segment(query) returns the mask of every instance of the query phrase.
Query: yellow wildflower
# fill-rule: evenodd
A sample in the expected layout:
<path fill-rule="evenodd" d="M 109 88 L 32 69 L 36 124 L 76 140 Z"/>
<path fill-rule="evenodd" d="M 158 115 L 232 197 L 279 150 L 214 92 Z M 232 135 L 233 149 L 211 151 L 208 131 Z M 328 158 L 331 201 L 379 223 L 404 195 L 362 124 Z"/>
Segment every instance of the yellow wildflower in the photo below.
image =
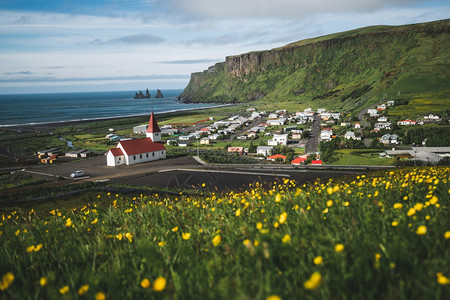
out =
<path fill-rule="evenodd" d="M 34 249 L 35 252 L 37 252 L 41 250 L 43 245 L 42 243 L 37 245 L 36 245 Z"/>
<path fill-rule="evenodd" d="M 17 230 L 15 233 L 16 236 L 18 236 L 20 232 L 20 230 Z"/>
<path fill-rule="evenodd" d="M 399 222 L 398 221 L 394 221 L 390 224 L 394 227 L 398 226 Z"/>
<path fill-rule="evenodd" d="M 287 219 L 287 214 L 288 213 L 284 212 L 280 214 L 279 219 L 279 223 L 281 224 L 285 223 L 285 222 Z"/>
<path fill-rule="evenodd" d="M 421 235 L 425 235 L 427 232 L 427 227 L 424 225 L 422 225 L 418 227 L 416 231 L 416 234 Z"/>
<path fill-rule="evenodd" d="M 346 201 L 342 204 L 347 207 L 348 207 L 350 203 L 347 201 Z"/>
<path fill-rule="evenodd" d="M 47 278 L 45 277 L 41 277 L 39 282 L 41 286 L 45 286 L 47 283 Z"/>
<path fill-rule="evenodd" d="M 328 194 L 330 194 L 330 196 L 333 192 L 333 188 L 329 187 L 327 189 Z"/>
<path fill-rule="evenodd" d="M 275 202 L 277 202 L 277 203 L 281 201 L 281 194 L 279 193 L 278 192 L 275 198 Z"/>
<path fill-rule="evenodd" d="M 212 240 L 212 243 L 214 247 L 218 246 L 219 245 L 221 241 L 221 237 L 220 235 L 216 235 Z"/>
<path fill-rule="evenodd" d="M 106 300 L 106 295 L 102 292 L 98 292 L 95 296 L 95 300 Z"/>
<path fill-rule="evenodd" d="M 402 203 L 395 203 L 393 206 L 394 209 L 402 209 L 403 205 Z"/>
<path fill-rule="evenodd" d="M 29 252 L 33 252 L 35 248 L 35 246 L 33 245 L 28 247 L 27 247 L 26 251 Z"/>
<path fill-rule="evenodd" d="M 259 230 L 262 229 L 263 225 L 261 222 L 259 222 L 256 224 L 256 228 Z"/>
<path fill-rule="evenodd" d="M 178 227 L 177 226 L 172 229 L 173 232 L 177 232 L 178 231 Z"/>
<path fill-rule="evenodd" d="M 156 278 L 154 282 L 153 289 L 154 291 L 159 292 L 163 291 L 165 289 L 166 283 L 166 279 L 164 277 L 160 276 L 161 277 Z"/>
<path fill-rule="evenodd" d="M 438 198 L 435 196 L 433 196 L 429 201 L 431 205 L 435 205 L 438 201 Z"/>
<path fill-rule="evenodd" d="M 318 256 L 314 258 L 313 261 L 315 265 L 321 265 L 323 263 L 323 259 L 322 256 Z"/>
<path fill-rule="evenodd" d="M 79 288 L 78 293 L 80 295 L 82 295 L 86 293 L 89 289 L 89 284 L 85 284 L 87 285 L 83 285 Z"/>
<path fill-rule="evenodd" d="M 450 279 L 445 276 L 441 273 L 437 273 L 437 282 L 441 285 L 446 285 L 450 284 Z"/>
<path fill-rule="evenodd" d="M 150 285 L 150 281 L 146 278 L 144 278 L 141 282 L 141 284 L 140 282 L 142 288 L 148 288 Z"/>
<path fill-rule="evenodd" d="M 189 240 L 189 239 L 191 235 L 191 233 L 183 233 L 182 235 L 182 239 L 185 240 Z"/>
<path fill-rule="evenodd" d="M 280 224 L 277 222 L 275 222 L 273 226 L 275 227 L 273 228 L 278 228 Z"/>
<path fill-rule="evenodd" d="M 162 241 L 158 243 L 158 246 L 162 247 L 166 245 L 166 242 L 164 241 Z"/>
<path fill-rule="evenodd" d="M 281 297 L 280 297 L 276 295 L 270 295 L 265 299 L 268 300 L 281 300 Z"/>
<path fill-rule="evenodd" d="M 282 242 L 285 243 L 289 243 L 291 240 L 291 238 L 289 234 L 284 234 L 286 235 L 282 238 Z"/>
<path fill-rule="evenodd" d="M 421 211 L 423 208 L 425 206 L 421 203 L 416 203 L 414 207 L 416 211 Z"/>
<path fill-rule="evenodd" d="M 329 211 L 328 207 L 324 209 L 323 212 L 325 214 L 329 212 Z"/>
<path fill-rule="evenodd" d="M 67 285 L 59 289 L 60 294 L 65 294 L 69 291 L 69 287 Z"/>
<path fill-rule="evenodd" d="M 410 208 L 407 213 L 407 216 L 411 216 L 415 215 L 416 211 L 415 208 Z"/>
<path fill-rule="evenodd" d="M 237 217 L 241 214 L 241 210 L 238 208 L 235 213 L 235 214 Z"/>
<path fill-rule="evenodd" d="M 67 218 L 66 221 L 65 226 L 67 227 L 71 227 L 72 225 L 72 223 L 71 218 Z"/>
<path fill-rule="evenodd" d="M 98 219 L 96 218 L 90 223 L 93 224 L 97 224 L 98 223 Z"/>
<path fill-rule="evenodd" d="M 327 207 L 331 207 L 333 205 L 333 201 L 332 200 L 328 200 L 327 203 Z"/>
<path fill-rule="evenodd" d="M 133 235 L 131 233 L 127 232 L 125 235 L 126 239 L 127 238 L 129 242 L 132 242 Z"/>
<path fill-rule="evenodd" d="M 304 283 L 304 287 L 307 289 L 312 290 L 316 289 L 320 286 L 322 279 L 322 277 L 320 273 L 318 272 L 314 272 L 308 280 Z"/>
<path fill-rule="evenodd" d="M 444 235 L 445 239 L 450 239 L 450 231 L 446 231 Z"/>
<path fill-rule="evenodd" d="M 3 291 L 9 287 L 13 281 L 14 281 L 15 277 L 11 272 L 7 272 L 2 278 L 2 281 L 0 283 L 0 290 Z"/>
<path fill-rule="evenodd" d="M 335 251 L 338 252 L 342 252 L 344 249 L 344 245 L 342 244 L 336 244 L 334 248 Z"/>

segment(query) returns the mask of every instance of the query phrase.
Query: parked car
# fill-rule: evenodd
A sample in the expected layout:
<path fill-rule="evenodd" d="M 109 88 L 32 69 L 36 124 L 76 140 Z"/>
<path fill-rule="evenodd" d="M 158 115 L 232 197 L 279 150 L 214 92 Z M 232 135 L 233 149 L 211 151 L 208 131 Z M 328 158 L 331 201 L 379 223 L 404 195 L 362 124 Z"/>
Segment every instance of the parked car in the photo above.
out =
<path fill-rule="evenodd" d="M 83 170 L 76 170 L 78 171 L 73 171 L 75 172 L 71 173 L 70 177 L 73 178 L 85 176 L 85 174 Z"/>

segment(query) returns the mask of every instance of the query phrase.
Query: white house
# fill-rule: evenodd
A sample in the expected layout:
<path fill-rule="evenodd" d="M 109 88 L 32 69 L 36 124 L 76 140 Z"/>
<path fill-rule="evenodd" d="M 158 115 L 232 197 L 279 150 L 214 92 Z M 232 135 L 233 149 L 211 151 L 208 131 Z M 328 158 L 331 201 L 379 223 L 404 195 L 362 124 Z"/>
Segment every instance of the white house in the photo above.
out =
<path fill-rule="evenodd" d="M 388 100 L 387 102 L 387 106 L 394 106 L 395 105 L 395 101 L 393 100 Z"/>
<path fill-rule="evenodd" d="M 368 113 L 370 117 L 374 117 L 378 116 L 378 112 L 377 109 L 368 109 L 367 113 Z"/>
<path fill-rule="evenodd" d="M 352 131 L 347 131 L 344 136 L 346 140 L 347 139 L 353 139 L 355 140 L 356 138 L 355 133 Z"/>
<path fill-rule="evenodd" d="M 123 140 L 119 142 L 115 148 L 109 150 L 106 156 L 107 158 L 107 166 L 129 165 L 147 162 L 166 158 L 166 148 L 161 142 L 161 132 L 158 126 L 155 118 L 153 112 L 152 112 L 146 134 L 147 137 L 142 139 L 128 140 Z"/>
<path fill-rule="evenodd" d="M 389 122 L 385 122 L 383 123 L 375 123 L 374 126 L 375 131 L 380 131 L 378 130 L 385 129 L 390 130 L 391 128 L 391 123 Z"/>
<path fill-rule="evenodd" d="M 382 136 L 379 141 L 385 145 L 394 144 L 399 144 L 398 137 L 400 137 L 396 134 L 386 134 Z"/>
<path fill-rule="evenodd" d="M 284 125 L 286 121 L 286 118 L 283 117 L 275 120 L 267 120 L 267 124 L 270 126 L 275 126 Z"/>
<path fill-rule="evenodd" d="M 387 122 L 388 120 L 388 118 L 384 116 L 382 116 L 378 118 L 377 121 L 380 122 Z"/>
<path fill-rule="evenodd" d="M 274 134 L 272 139 L 270 140 L 268 140 L 268 145 L 272 146 L 281 145 L 287 145 L 288 138 L 288 134 Z"/>
<path fill-rule="evenodd" d="M 275 113 L 270 113 L 268 117 L 270 119 L 275 119 L 279 116 Z"/>
<path fill-rule="evenodd" d="M 333 132 L 332 131 L 330 128 L 326 128 L 322 130 L 320 135 L 320 139 L 326 141 L 328 141 L 332 139 Z"/>
<path fill-rule="evenodd" d="M 397 125 L 403 125 L 401 126 L 408 125 L 416 125 L 416 121 L 411 120 L 407 119 L 406 120 L 402 120 L 397 122 Z"/>
<path fill-rule="evenodd" d="M 271 155 L 273 148 L 272 146 L 258 146 L 257 149 L 257 154 L 260 155 L 267 156 Z"/>
<path fill-rule="evenodd" d="M 359 129 L 357 128 L 361 128 L 361 124 L 358 122 L 357 122 L 354 124 L 354 128 Z"/>

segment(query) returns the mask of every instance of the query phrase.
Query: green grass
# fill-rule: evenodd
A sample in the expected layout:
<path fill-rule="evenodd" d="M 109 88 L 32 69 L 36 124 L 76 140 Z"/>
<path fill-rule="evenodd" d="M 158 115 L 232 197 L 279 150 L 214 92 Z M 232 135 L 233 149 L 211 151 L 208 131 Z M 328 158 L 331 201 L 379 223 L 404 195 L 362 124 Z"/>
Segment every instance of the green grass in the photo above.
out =
<path fill-rule="evenodd" d="M 95 198 L 70 209 L 57 209 L 45 212 L 18 210 L 2 214 L 0 229 L 0 267 L 1 299 L 24 299 L 37 298 L 54 299 L 93 298 L 99 293 L 104 293 L 108 299 L 162 298 L 167 299 L 266 299 L 270 295 L 276 295 L 283 299 L 344 299 L 447 299 L 449 294 L 448 285 L 450 253 L 448 249 L 450 221 L 448 193 L 448 168 L 429 168 L 402 169 L 299 185 L 288 180 L 263 187 L 257 184 L 240 193 L 217 194 L 201 190 L 195 195 L 185 192 L 170 196 L 148 193 L 134 195 L 100 192 Z M 152 290 L 157 277 L 162 277 L 167 281 L 162 291 Z M 141 286 L 145 279 L 151 281 L 148 288 Z M 336 245 L 342 245 L 340 252 L 336 251 Z M 42 278 L 46 279 L 45 286 L 40 284 Z M 79 288 L 88 285 L 87 291 Z"/>
<path fill-rule="evenodd" d="M 354 149 L 352 150 L 337 150 L 336 153 L 340 158 L 332 163 L 332 165 L 348 165 L 350 161 L 350 165 L 369 165 L 388 166 L 393 165 L 395 161 L 395 158 L 380 158 L 379 156 L 380 150 L 364 149 Z"/>

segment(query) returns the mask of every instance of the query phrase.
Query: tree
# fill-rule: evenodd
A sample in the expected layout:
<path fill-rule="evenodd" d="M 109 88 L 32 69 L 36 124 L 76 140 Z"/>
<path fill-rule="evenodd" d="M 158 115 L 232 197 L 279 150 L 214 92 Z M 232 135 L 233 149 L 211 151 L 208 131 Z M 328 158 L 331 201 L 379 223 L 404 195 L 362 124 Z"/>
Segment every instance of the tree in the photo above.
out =
<path fill-rule="evenodd" d="M 251 153 L 256 153 L 257 151 L 257 146 L 252 143 L 254 142 L 250 142 L 250 147 L 249 145 L 248 152 Z"/>

